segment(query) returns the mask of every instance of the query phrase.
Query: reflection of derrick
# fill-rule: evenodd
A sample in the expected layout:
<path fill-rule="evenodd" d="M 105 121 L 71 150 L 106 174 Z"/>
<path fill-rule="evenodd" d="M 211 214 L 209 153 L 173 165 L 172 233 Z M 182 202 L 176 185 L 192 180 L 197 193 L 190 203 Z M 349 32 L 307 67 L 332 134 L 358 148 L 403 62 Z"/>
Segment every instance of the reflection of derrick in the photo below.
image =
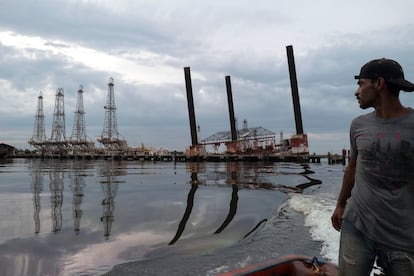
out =
<path fill-rule="evenodd" d="M 121 150 L 127 148 L 127 142 L 123 139 L 121 137 L 118 131 L 116 114 L 116 110 L 114 94 L 114 85 L 113 80 L 111 77 L 108 86 L 108 92 L 106 105 L 104 107 L 105 111 L 105 115 L 104 128 L 101 136 L 96 140 L 104 145 L 107 149 L 112 150 Z"/>
<path fill-rule="evenodd" d="M 43 177 L 39 168 L 36 168 L 32 173 L 32 185 L 31 187 L 33 195 L 34 212 L 33 216 L 35 223 L 35 229 L 34 233 L 37 234 L 40 232 L 40 220 L 39 216 L 41 208 L 41 200 L 40 193 L 43 192 Z"/>
<path fill-rule="evenodd" d="M 85 115 L 83 101 L 83 89 L 82 84 L 78 91 L 77 98 L 77 102 L 75 111 L 75 115 L 73 125 L 72 134 L 70 138 L 70 143 L 72 147 L 75 152 L 81 152 L 93 148 L 93 143 L 87 140 L 86 130 L 85 123 Z"/>
<path fill-rule="evenodd" d="M 41 150 L 43 145 L 46 140 L 45 129 L 44 119 L 43 104 L 43 97 L 41 92 L 38 98 L 38 100 L 37 109 L 35 117 L 35 124 L 34 126 L 32 138 L 28 141 L 28 143 L 36 148 Z"/>
<path fill-rule="evenodd" d="M 104 174 L 108 177 L 106 181 L 101 181 L 101 187 L 104 195 L 104 199 L 102 200 L 103 212 L 101 219 L 104 225 L 104 235 L 107 239 L 110 234 L 113 221 L 114 221 L 114 215 L 113 215 L 115 208 L 115 199 L 117 192 L 118 186 L 118 182 L 115 176 L 115 172 L 112 169 L 112 167 L 108 167 Z"/>
<path fill-rule="evenodd" d="M 104 225 L 104 236 L 108 238 L 110 234 L 112 225 L 112 223 L 114 219 L 113 213 L 115 208 L 115 203 L 114 199 L 116 195 L 116 189 L 112 190 L 111 186 L 112 187 L 111 183 L 107 183 L 103 184 L 100 185 L 102 185 L 102 189 L 106 197 L 102 200 L 103 212 L 101 219 Z"/>
<path fill-rule="evenodd" d="M 52 231 L 57 232 L 61 230 L 62 226 L 62 213 L 63 195 L 64 185 L 63 176 L 63 172 L 57 168 L 53 168 L 50 174 L 50 182 L 51 204 L 51 212 L 53 228 Z"/>
<path fill-rule="evenodd" d="M 80 230 L 80 225 L 81 219 L 83 212 L 81 208 L 81 206 L 84 194 L 84 188 L 86 185 L 84 180 L 84 176 L 81 176 L 80 171 L 75 169 L 75 172 L 70 185 L 71 190 L 73 194 L 72 206 L 73 214 L 74 227 L 74 231 L 78 234 Z"/>

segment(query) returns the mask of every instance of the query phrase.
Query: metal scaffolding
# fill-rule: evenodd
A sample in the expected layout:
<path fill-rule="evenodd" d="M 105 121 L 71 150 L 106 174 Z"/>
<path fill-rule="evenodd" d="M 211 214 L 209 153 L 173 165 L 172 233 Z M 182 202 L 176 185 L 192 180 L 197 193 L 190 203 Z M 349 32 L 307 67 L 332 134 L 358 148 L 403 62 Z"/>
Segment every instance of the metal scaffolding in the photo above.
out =
<path fill-rule="evenodd" d="M 53 142 L 64 142 L 66 139 L 65 120 L 64 99 L 64 92 L 63 88 L 58 88 L 56 92 L 56 94 L 54 112 L 52 128 L 51 136 L 50 141 Z"/>
<path fill-rule="evenodd" d="M 37 109 L 35 117 L 35 121 L 33 133 L 32 138 L 27 142 L 31 145 L 38 149 L 42 149 L 42 144 L 46 141 L 45 128 L 44 119 L 43 102 L 43 98 L 42 93 L 41 91 L 38 97 Z"/>
<path fill-rule="evenodd" d="M 122 139 L 122 138 L 118 131 L 117 125 L 116 110 L 114 94 L 114 81 L 111 77 L 108 84 L 108 90 L 107 101 L 105 107 L 104 106 L 105 111 L 105 115 L 104 126 L 102 134 L 97 140 L 99 142 L 106 148 L 111 151 L 116 150 L 123 150 L 127 148 L 127 144 L 126 140 Z"/>
<path fill-rule="evenodd" d="M 85 150 L 89 150 L 93 149 L 93 142 L 88 141 L 86 133 L 85 118 L 85 114 L 83 102 L 83 94 L 84 92 L 81 84 L 77 93 L 77 100 L 73 124 L 72 133 L 69 142 L 71 146 L 73 151 L 77 153 L 85 152 Z"/>
<path fill-rule="evenodd" d="M 217 151 L 221 144 L 226 145 L 228 153 L 243 153 L 250 152 L 267 150 L 271 150 L 271 151 L 275 149 L 275 133 L 272 132 L 262 127 L 257 127 L 249 128 L 247 125 L 247 120 L 244 120 L 242 129 L 237 131 L 236 141 L 233 140 L 231 131 L 224 131 L 218 132 L 202 140 L 201 143 L 203 146 L 209 145 L 213 146 L 214 150 Z"/>
<path fill-rule="evenodd" d="M 53 118 L 51 137 L 48 141 L 44 143 L 46 150 L 48 154 L 56 154 L 63 155 L 67 153 L 68 146 L 66 139 L 65 121 L 64 98 L 64 92 L 63 88 L 58 88 L 56 92 L 55 99 L 55 104 Z"/>

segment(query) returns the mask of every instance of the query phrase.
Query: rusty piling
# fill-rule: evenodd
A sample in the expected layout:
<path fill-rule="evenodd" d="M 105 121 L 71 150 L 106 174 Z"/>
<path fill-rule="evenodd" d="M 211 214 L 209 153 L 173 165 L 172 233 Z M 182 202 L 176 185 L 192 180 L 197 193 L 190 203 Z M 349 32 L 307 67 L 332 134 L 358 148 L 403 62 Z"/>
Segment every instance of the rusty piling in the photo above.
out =
<path fill-rule="evenodd" d="M 288 64 L 289 68 L 290 79 L 292 94 L 292 98 L 293 102 L 294 112 L 296 128 L 296 134 L 304 134 L 303 127 L 301 113 L 298 88 L 296 73 L 293 49 L 292 45 L 290 45 L 286 47 L 287 51 Z"/>
<path fill-rule="evenodd" d="M 231 131 L 231 135 L 232 141 L 237 141 L 237 132 L 236 128 L 234 110 L 232 93 L 231 80 L 230 76 L 225 76 L 226 87 L 227 93 L 228 102 L 229 114 L 230 123 Z"/>
<path fill-rule="evenodd" d="M 187 99 L 189 116 L 190 128 L 191 134 L 192 146 L 196 146 L 198 143 L 195 114 L 194 107 L 193 95 L 191 79 L 190 67 L 184 67 L 185 82 L 187 95 Z"/>

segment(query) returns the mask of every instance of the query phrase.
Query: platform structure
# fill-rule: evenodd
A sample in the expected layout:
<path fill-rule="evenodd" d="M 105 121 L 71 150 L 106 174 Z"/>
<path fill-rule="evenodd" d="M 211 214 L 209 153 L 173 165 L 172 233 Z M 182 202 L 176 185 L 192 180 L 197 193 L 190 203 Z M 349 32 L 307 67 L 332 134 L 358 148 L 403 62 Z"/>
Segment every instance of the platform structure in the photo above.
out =
<path fill-rule="evenodd" d="M 218 153 L 221 145 L 226 146 L 225 153 L 232 154 L 243 154 L 254 153 L 271 152 L 275 151 L 276 145 L 275 138 L 276 134 L 262 127 L 258 127 L 248 128 L 247 125 L 237 132 L 237 140 L 232 140 L 232 136 L 231 131 L 221 131 L 214 134 L 202 140 L 200 144 L 204 146 L 212 146 L 215 153 Z"/>

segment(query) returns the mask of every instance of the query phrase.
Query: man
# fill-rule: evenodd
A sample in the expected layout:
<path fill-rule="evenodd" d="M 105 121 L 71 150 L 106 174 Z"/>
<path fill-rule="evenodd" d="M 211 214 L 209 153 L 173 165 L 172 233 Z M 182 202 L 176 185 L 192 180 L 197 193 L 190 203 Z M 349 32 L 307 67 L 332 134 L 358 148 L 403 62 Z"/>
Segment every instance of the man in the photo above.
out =
<path fill-rule="evenodd" d="M 405 80 L 402 67 L 394 60 L 382 58 L 370 61 L 362 67 L 359 75 L 355 77 L 359 86 L 355 94 L 361 108 L 365 109 L 373 107 L 374 111 L 356 118 L 352 121 L 350 129 L 350 143 L 351 147 L 349 164 L 344 174 L 343 181 L 336 208 L 331 218 L 333 227 L 341 233 L 339 260 L 339 267 L 340 275 L 358 276 L 369 275 L 376 259 L 378 264 L 386 275 L 414 276 L 414 110 L 403 106 L 398 98 L 400 90 L 414 92 L 414 84 Z"/>

